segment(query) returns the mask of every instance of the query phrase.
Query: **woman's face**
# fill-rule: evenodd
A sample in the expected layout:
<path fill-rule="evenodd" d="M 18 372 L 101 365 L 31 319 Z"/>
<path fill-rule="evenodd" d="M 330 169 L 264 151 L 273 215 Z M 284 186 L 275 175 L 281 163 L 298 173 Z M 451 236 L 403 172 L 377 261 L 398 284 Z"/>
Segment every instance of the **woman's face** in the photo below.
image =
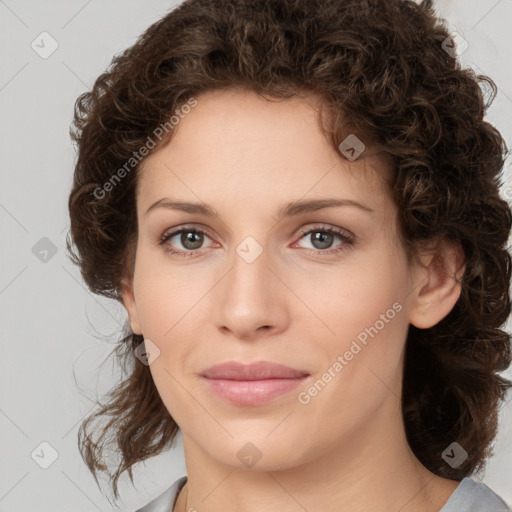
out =
<path fill-rule="evenodd" d="M 275 469 L 294 466 L 356 441 L 366 428 L 396 428 L 388 422 L 400 420 L 399 402 L 403 354 L 416 282 L 397 238 L 397 211 L 381 179 L 389 170 L 366 150 L 352 163 L 332 147 L 319 128 L 314 98 L 266 102 L 252 92 L 228 90 L 205 93 L 197 98 L 198 104 L 180 121 L 171 143 L 146 159 L 141 168 L 137 194 L 138 236 L 133 282 L 123 294 L 133 330 L 149 341 L 150 369 L 161 398 L 182 431 L 185 447 L 219 462 L 241 468 L 257 460 L 258 468 Z M 248 382 L 225 379 L 205 378 L 206 369 L 226 361 L 247 364 L 263 361 L 285 365 L 307 376 Z M 338 200 L 341 205 L 322 208 L 289 207 L 288 204 Z M 190 207 L 171 208 L 168 203 L 209 205 L 216 217 Z"/>

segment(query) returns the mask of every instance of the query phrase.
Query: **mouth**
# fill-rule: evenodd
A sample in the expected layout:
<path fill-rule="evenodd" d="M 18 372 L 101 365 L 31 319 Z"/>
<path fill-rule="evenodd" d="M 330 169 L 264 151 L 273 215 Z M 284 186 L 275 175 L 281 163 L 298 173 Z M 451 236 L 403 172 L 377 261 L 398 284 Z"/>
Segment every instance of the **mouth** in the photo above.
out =
<path fill-rule="evenodd" d="M 232 361 L 216 365 L 204 371 L 201 375 L 209 390 L 222 399 L 232 404 L 242 406 L 256 406 L 267 402 L 294 389 L 307 379 L 309 373 L 304 371 L 278 364 L 264 361 L 246 365 Z"/>

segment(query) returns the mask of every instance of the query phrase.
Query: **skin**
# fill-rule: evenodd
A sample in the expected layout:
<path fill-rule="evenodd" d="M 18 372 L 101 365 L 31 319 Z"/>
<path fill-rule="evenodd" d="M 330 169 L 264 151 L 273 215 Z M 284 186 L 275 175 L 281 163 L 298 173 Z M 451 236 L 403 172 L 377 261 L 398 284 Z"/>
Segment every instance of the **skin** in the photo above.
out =
<path fill-rule="evenodd" d="M 133 331 L 152 341 L 161 352 L 149 368 L 164 404 L 181 429 L 189 481 L 178 497 L 175 511 L 221 512 L 363 511 L 438 512 L 459 483 L 435 476 L 420 463 L 407 445 L 400 409 L 404 347 L 409 323 L 424 329 L 436 324 L 449 313 L 460 295 L 460 287 L 451 276 L 463 263 L 460 247 L 445 244 L 437 253 L 422 253 L 422 264 L 408 263 L 397 237 L 397 210 L 382 180 L 390 170 L 368 151 L 352 163 L 331 145 L 319 127 L 316 96 L 304 96 L 282 101 L 267 101 L 251 91 L 232 89 L 204 93 L 197 97 L 198 105 L 180 122 L 170 143 L 151 155 L 141 164 L 137 194 L 138 236 L 134 269 L 123 282 L 123 297 Z M 266 359 L 310 372 L 305 384 L 260 406 L 235 406 L 211 393 L 198 374 L 213 364 L 231 360 L 247 363 Z M 320 378 L 365 328 L 373 325 L 396 302 L 402 309 L 305 405 L 296 398 Z M 184 225 L 208 230 L 195 256 L 183 258 L 166 252 L 157 240 Z M 336 197 L 358 201 L 372 210 L 371 214 L 352 206 L 328 208 L 276 221 L 278 209 L 290 201 Z M 147 209 L 163 197 L 177 201 L 207 203 L 219 213 L 220 219 L 164 208 Z M 335 237 L 324 245 L 301 233 L 319 225 L 352 234 L 357 242 L 334 254 L 345 242 Z M 248 235 L 256 239 L 263 252 L 250 264 L 235 251 Z M 256 464 L 248 468 L 236 454 L 249 441 L 262 453 Z M 165 243 L 177 250 L 192 252 L 193 244 L 183 245 L 179 234 Z"/>

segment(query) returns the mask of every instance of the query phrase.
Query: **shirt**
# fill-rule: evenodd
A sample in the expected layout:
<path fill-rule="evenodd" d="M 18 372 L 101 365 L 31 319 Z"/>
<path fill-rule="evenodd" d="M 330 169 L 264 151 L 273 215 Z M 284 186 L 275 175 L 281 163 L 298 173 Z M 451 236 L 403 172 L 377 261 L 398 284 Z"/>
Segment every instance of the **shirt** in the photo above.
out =
<path fill-rule="evenodd" d="M 512 512 L 512 511 L 500 497 L 485 484 L 476 482 L 467 476 L 459 484 L 446 503 L 439 512 Z M 135 512 L 172 512 L 179 493 L 187 481 L 187 477 L 183 476 L 177 480 L 162 494 L 142 508 Z"/>

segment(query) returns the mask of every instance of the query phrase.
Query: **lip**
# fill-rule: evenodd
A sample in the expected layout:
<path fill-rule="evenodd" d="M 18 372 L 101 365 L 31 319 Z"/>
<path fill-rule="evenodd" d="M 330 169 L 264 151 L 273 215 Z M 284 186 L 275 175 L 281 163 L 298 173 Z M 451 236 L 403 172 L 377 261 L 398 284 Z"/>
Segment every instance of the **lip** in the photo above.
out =
<path fill-rule="evenodd" d="M 260 361 L 247 365 L 233 361 L 229 361 L 210 367 L 201 374 L 206 378 L 213 379 L 244 380 L 246 381 L 268 379 L 289 379 L 301 377 L 308 375 L 308 372 L 303 371 L 279 364 L 265 361 Z"/>
<path fill-rule="evenodd" d="M 261 361 L 247 365 L 231 361 L 212 366 L 204 371 L 201 375 L 210 390 L 223 399 L 235 405 L 255 406 L 265 403 L 297 387 L 309 376 L 307 372 L 282 365 L 265 361 Z"/>

